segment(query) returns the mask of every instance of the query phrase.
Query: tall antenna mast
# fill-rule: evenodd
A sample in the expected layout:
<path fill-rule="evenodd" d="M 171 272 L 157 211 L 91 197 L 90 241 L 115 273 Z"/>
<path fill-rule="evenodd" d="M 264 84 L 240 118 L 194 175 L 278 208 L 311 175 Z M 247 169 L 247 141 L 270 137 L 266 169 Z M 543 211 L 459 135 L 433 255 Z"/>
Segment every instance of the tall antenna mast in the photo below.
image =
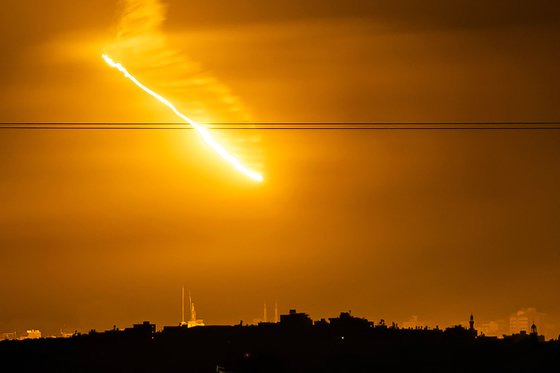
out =
<path fill-rule="evenodd" d="M 182 312 L 182 316 L 180 325 L 182 325 L 186 324 L 185 321 L 185 295 L 184 284 L 182 287 L 182 302 L 181 306 Z"/>
<path fill-rule="evenodd" d="M 263 317 L 263 322 L 267 322 L 268 321 L 267 318 L 267 309 L 266 302 L 264 302 Z"/>
<path fill-rule="evenodd" d="M 275 323 L 278 323 L 279 322 L 278 309 L 278 305 L 276 300 L 275 303 Z"/>

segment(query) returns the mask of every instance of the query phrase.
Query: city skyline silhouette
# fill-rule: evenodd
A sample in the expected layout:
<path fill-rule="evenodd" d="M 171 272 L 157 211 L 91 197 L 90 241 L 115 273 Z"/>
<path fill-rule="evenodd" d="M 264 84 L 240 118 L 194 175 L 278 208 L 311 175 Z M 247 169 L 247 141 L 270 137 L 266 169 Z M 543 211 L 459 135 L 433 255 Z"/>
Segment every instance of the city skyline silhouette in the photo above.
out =
<path fill-rule="evenodd" d="M 286 0 L 282 2 L 239 0 L 4 0 L 0 20 L 0 259 L 0 356 L 27 370 L 75 370 L 242 372 L 269 371 L 533 371 L 556 362 L 560 329 L 560 104 L 560 5 L 550 0 L 489 1 L 475 0 Z"/>
<path fill-rule="evenodd" d="M 377 322 L 354 316 L 349 312 L 341 312 L 339 316 L 314 321 L 305 313 L 292 309 L 286 314 L 281 314 L 278 322 L 261 321 L 256 325 L 244 325 L 242 320 L 238 325 L 224 326 L 192 325 L 182 322 L 175 326 L 166 326 L 158 330 L 155 324 L 145 321 L 123 329 L 116 328 L 100 332 L 93 330 L 86 334 L 76 332 L 63 338 L 42 338 L 33 335 L 24 340 L 5 340 L 0 343 L 0 356 L 5 365 L 25 359 L 24 371 L 42 370 L 63 372 L 78 369 L 88 371 L 176 371 L 183 368 L 193 372 L 274 372 L 321 371 L 336 372 L 382 370 L 398 371 L 409 369 L 437 371 L 474 371 L 481 372 L 501 370 L 528 371 L 547 368 L 557 364 L 560 351 L 560 337 L 546 342 L 533 322 L 529 330 L 499 338 L 482 335 L 476 328 L 474 315 L 470 313 L 468 327 L 457 325 L 445 328 L 413 327 L 402 328 L 394 322 L 389 325 L 383 318 Z"/>

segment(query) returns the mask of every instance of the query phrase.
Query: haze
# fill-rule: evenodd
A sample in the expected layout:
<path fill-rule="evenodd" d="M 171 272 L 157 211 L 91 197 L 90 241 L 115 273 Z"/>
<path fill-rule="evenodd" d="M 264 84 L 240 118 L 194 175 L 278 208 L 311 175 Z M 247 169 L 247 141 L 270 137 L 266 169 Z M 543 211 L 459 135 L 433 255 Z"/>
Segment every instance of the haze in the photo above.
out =
<path fill-rule="evenodd" d="M 64 330 L 103 329 L 148 319 L 160 325 L 176 325 L 180 317 L 180 289 L 183 284 L 192 292 L 199 316 L 208 324 L 235 323 L 261 317 L 263 300 L 272 306 L 276 299 L 282 312 L 295 307 L 319 319 L 347 310 L 367 318 L 403 321 L 416 314 L 425 323 L 446 325 L 463 321 L 473 311 L 480 322 L 504 319 L 521 308 L 534 307 L 548 316 L 545 332 L 550 337 L 559 335 L 560 224 L 560 131 L 439 131 L 267 130 L 217 131 L 220 141 L 248 164 L 265 174 L 265 183 L 256 185 L 233 172 L 189 130 L 0 131 L 0 262 L 2 266 L 0 332 L 38 328 L 49 334 Z M 420 1 L 285 1 L 280 3 L 241 1 L 17 1 L 7 0 L 0 15 L 0 121 L 5 122 L 175 122 L 176 117 L 105 65 L 99 55 L 111 49 L 135 75 L 178 105 L 184 113 L 201 122 L 369 122 L 560 121 L 560 77 L 558 71 L 560 32 L 559 6 L 554 1 Z"/>

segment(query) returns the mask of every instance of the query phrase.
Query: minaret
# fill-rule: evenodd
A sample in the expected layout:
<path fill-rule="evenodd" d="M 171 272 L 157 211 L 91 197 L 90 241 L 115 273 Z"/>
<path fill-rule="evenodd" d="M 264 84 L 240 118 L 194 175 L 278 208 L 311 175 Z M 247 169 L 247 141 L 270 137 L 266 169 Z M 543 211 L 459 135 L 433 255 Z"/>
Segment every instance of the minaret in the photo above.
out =
<path fill-rule="evenodd" d="M 469 321 L 469 327 L 468 331 L 471 337 L 472 336 L 473 338 L 477 337 L 478 333 L 475 329 L 474 326 L 474 317 L 472 313 L 471 313 Z"/>
<path fill-rule="evenodd" d="M 264 302 L 263 315 L 263 322 L 267 322 L 268 321 L 267 318 L 267 309 L 266 302 Z"/>
<path fill-rule="evenodd" d="M 278 323 L 279 321 L 278 306 L 277 301 L 275 301 L 275 323 Z"/>

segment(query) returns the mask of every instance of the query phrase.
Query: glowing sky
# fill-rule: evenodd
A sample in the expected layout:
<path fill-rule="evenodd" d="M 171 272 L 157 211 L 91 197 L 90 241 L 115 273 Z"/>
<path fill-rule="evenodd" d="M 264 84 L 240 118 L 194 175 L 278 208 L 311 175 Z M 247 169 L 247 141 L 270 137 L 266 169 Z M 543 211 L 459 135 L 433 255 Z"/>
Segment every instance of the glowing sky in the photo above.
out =
<path fill-rule="evenodd" d="M 206 143 L 211 148 L 228 163 L 241 173 L 252 180 L 259 182 L 263 182 L 263 176 L 257 172 L 246 167 L 241 161 L 231 154 L 213 137 L 209 128 L 194 121 L 182 113 L 169 101 L 157 93 L 153 91 L 144 85 L 136 78 L 120 63 L 115 61 L 105 54 L 103 54 L 102 58 L 110 67 L 114 68 L 123 73 L 124 77 L 130 80 L 139 88 L 170 109 L 175 114 L 197 132 Z"/>
<path fill-rule="evenodd" d="M 257 185 L 237 174 L 191 130 L 81 131 L 1 131 L 0 136 L 0 262 L 2 266 L 0 332 L 36 327 L 47 332 L 120 326 L 147 319 L 162 324 L 179 323 L 181 285 L 191 288 L 199 316 L 209 323 L 237 323 L 259 317 L 265 300 L 271 305 L 277 299 L 282 313 L 293 306 L 309 312 L 314 318 L 332 316 L 343 309 L 372 319 L 407 320 L 411 315 L 443 325 L 465 320 L 472 310 L 479 320 L 500 320 L 523 307 L 534 306 L 560 325 L 557 289 L 560 284 L 560 194 L 560 131 L 220 131 L 212 134 L 252 169 L 266 173 L 267 182 Z M 555 2 L 409 1 L 285 1 L 280 3 L 244 1 L 71 1 L 7 0 L 0 15 L 0 120 L 5 121 L 176 122 L 174 114 L 104 64 L 99 55 L 106 52 L 123 63 L 145 84 L 173 102 L 184 113 L 199 122 L 290 121 L 459 121 L 560 120 L 560 51 L 559 10 Z"/>

